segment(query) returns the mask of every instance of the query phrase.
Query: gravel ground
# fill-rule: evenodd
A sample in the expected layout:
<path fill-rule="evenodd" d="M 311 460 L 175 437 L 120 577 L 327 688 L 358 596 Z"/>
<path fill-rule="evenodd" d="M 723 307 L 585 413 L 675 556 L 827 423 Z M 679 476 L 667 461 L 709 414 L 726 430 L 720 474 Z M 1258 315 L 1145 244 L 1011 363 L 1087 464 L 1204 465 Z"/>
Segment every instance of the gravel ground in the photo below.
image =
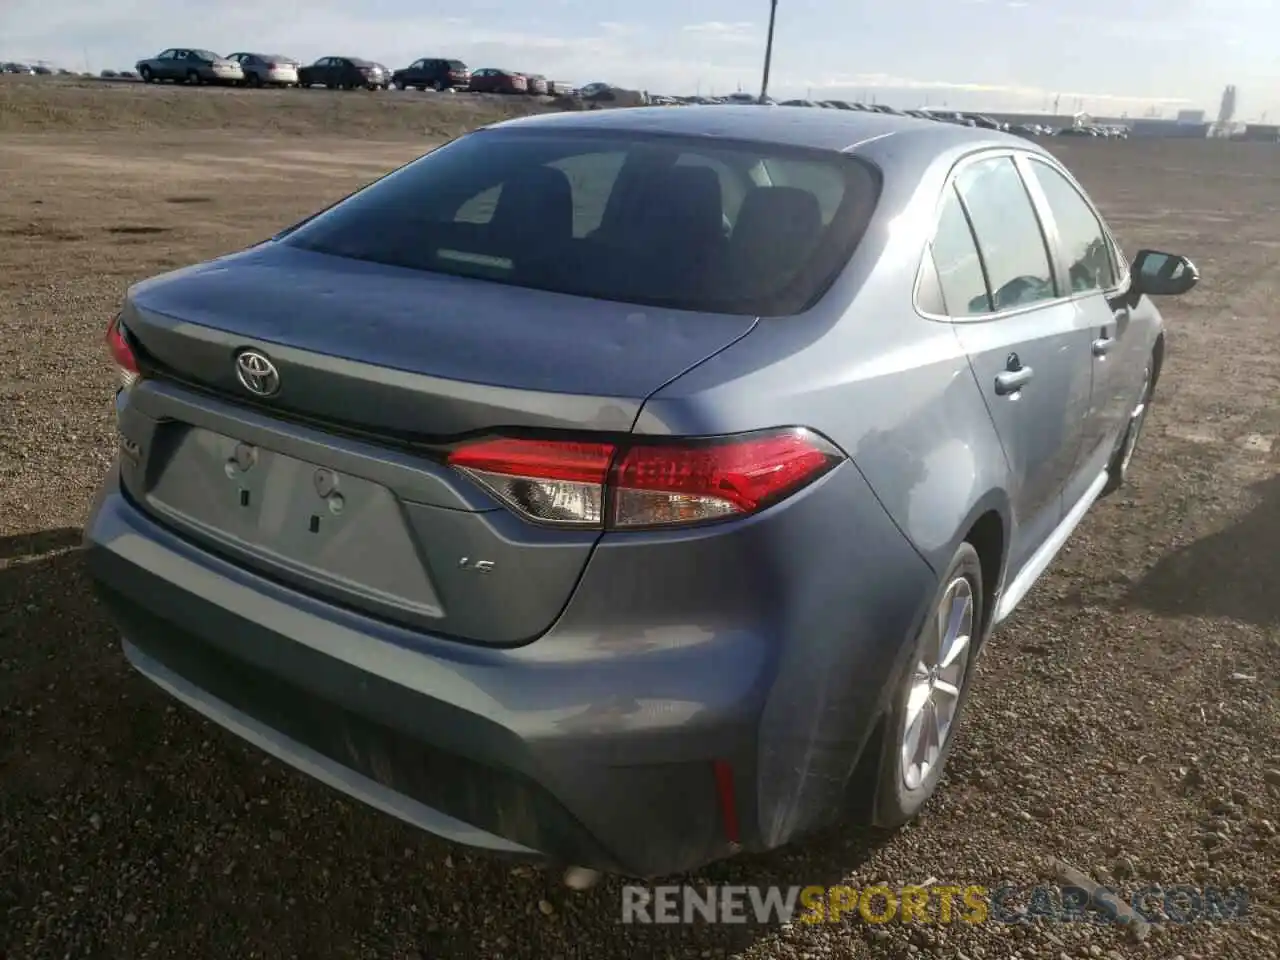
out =
<path fill-rule="evenodd" d="M 617 882 L 571 894 L 549 873 L 456 850 L 343 798 L 250 749 L 171 701 L 127 668 L 112 632 L 90 594 L 76 549 L 79 526 L 112 452 L 111 379 L 101 331 L 130 281 L 250 243 L 423 150 L 426 141 L 509 108 L 310 92 L 258 93 L 0 85 L 0 454 L 0 957 L 297 957 L 378 958 L 451 957 L 1038 957 L 1256 958 L 1280 955 L 1280 718 L 1276 669 L 1280 598 L 1269 580 L 1280 537 L 1277 285 L 1280 281 L 1280 153 L 1264 144 L 1064 142 L 1054 145 L 1099 199 L 1130 252 L 1146 244 L 1192 255 L 1206 279 L 1195 293 L 1168 305 L 1169 355 L 1131 486 L 1091 514 L 1058 561 L 988 648 L 946 783 L 921 820 L 891 838 L 843 828 L 789 850 L 714 866 L 690 882 L 782 884 L 1055 883 L 1054 857 L 1125 891 L 1151 883 L 1248 887 L 1250 918 L 1232 923 L 1156 925 L 1142 942 L 1118 925 L 1029 923 L 916 928 L 862 924 L 623 926 Z"/>

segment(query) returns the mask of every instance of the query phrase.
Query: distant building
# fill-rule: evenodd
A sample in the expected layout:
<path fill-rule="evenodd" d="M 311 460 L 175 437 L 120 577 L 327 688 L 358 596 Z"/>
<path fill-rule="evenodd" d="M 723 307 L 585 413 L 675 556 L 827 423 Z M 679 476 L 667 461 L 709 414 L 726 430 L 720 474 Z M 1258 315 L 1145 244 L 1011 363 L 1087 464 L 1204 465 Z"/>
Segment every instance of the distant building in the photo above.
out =
<path fill-rule="evenodd" d="M 1242 140 L 1275 143 L 1280 142 L 1280 125 L 1272 124 L 1251 124 L 1246 124 L 1243 130 L 1235 134 L 1233 138 Z"/>
<path fill-rule="evenodd" d="M 1177 120 L 1142 118 L 1136 118 L 1131 121 L 1131 136 L 1137 138 L 1207 138 L 1212 125 L 1208 123 L 1184 123 Z"/>
<path fill-rule="evenodd" d="M 1202 109 L 1200 110 L 1181 110 L 1177 112 L 1176 122 L 1183 124 L 1199 124 L 1205 122 L 1206 111 Z"/>

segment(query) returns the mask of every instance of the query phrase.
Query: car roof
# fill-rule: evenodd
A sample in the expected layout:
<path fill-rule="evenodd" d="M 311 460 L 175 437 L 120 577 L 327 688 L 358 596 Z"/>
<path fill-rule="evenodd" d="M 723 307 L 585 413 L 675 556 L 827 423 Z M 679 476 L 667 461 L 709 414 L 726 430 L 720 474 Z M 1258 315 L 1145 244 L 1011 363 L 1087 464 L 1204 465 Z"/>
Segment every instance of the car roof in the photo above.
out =
<path fill-rule="evenodd" d="M 489 129 L 513 127 L 555 130 L 587 130 L 639 134 L 646 133 L 712 137 L 841 152 L 891 136 L 904 146 L 909 142 L 930 154 L 965 144 L 1027 147 L 1026 140 L 993 130 L 941 124 L 931 120 L 871 112 L 828 110 L 801 110 L 759 105 L 694 105 L 675 110 L 664 107 L 623 109 L 534 115 L 491 124 Z"/>

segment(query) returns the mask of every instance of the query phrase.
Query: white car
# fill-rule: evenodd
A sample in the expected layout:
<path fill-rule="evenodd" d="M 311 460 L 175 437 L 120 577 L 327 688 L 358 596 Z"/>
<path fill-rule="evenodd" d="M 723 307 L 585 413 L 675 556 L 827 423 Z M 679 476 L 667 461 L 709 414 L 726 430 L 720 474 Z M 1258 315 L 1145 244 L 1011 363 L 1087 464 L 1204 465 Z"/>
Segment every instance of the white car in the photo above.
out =
<path fill-rule="evenodd" d="M 243 72 L 245 82 L 252 86 L 297 86 L 299 62 L 283 55 L 239 52 L 228 55 L 227 59 L 239 64 Z"/>

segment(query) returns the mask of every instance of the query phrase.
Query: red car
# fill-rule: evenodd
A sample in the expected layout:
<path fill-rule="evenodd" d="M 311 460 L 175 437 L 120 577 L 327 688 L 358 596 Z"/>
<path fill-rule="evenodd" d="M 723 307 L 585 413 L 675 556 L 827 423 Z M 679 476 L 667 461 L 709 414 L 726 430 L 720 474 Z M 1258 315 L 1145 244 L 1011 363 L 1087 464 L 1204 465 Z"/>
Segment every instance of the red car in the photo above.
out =
<path fill-rule="evenodd" d="M 528 85 L 526 79 L 523 75 L 509 71 L 495 68 L 482 68 L 471 73 L 470 88 L 472 92 L 516 94 L 523 94 L 527 92 Z"/>

